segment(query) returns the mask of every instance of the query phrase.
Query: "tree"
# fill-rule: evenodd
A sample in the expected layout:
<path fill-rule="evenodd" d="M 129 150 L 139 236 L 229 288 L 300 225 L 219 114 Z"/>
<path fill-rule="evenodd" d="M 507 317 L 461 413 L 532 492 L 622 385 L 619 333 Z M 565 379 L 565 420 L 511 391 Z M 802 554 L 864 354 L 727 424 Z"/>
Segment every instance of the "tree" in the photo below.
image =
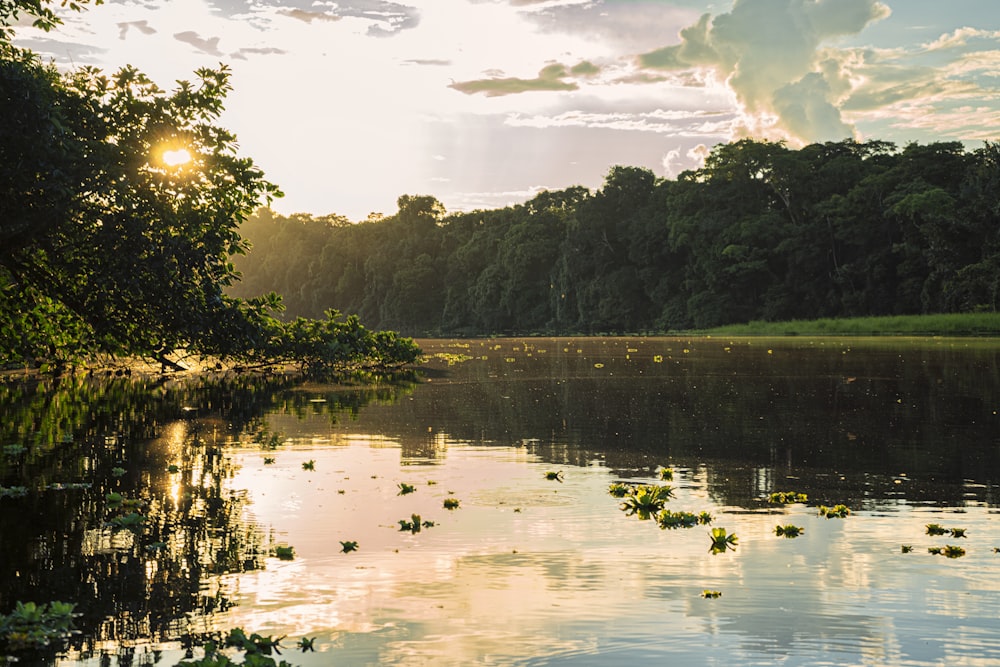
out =
<path fill-rule="evenodd" d="M 59 22 L 43 0 L 0 3 L 0 115 L 9 120 L 0 130 L 0 361 L 49 359 L 59 365 L 99 353 L 157 358 L 166 365 L 175 365 L 167 355 L 178 349 L 228 358 L 258 358 L 281 347 L 288 334 L 272 316 L 282 307 L 275 294 L 236 300 L 224 291 L 240 277 L 230 259 L 248 248 L 238 228 L 253 210 L 282 194 L 249 159 L 238 155 L 235 135 L 215 125 L 230 87 L 227 67 L 197 70 L 195 83 L 180 81 L 173 91 L 164 91 L 130 65 L 110 77 L 91 67 L 62 74 L 32 53 L 9 44 L 10 24 L 22 12 L 37 17 L 36 24 L 47 29 Z"/>

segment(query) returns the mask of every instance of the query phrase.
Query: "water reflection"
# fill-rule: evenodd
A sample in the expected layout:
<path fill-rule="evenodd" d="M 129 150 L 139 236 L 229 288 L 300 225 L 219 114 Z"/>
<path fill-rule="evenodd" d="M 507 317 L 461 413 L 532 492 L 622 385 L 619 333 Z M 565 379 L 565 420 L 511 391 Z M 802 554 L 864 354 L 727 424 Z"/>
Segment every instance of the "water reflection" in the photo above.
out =
<path fill-rule="evenodd" d="M 982 575 L 994 565 L 991 539 L 1000 467 L 998 345 L 969 342 L 695 340 L 630 339 L 424 342 L 431 357 L 418 380 L 333 385 L 275 377 L 173 383 L 157 379 L 69 379 L 51 386 L 12 381 L 0 384 L 1 486 L 25 491 L 0 497 L 0 612 L 19 599 L 76 601 L 84 615 L 67 664 L 96 665 L 112 654 L 117 664 L 172 664 L 201 635 L 238 626 L 274 635 L 315 636 L 320 653 L 295 656 L 295 664 L 601 664 L 648 661 L 814 664 L 817 657 L 855 664 L 918 664 L 1000 657 L 987 631 L 1000 609 L 1000 589 Z M 663 463 L 676 469 L 674 511 L 708 511 L 741 539 L 736 552 L 710 557 L 706 528 L 666 531 L 624 515 L 606 489 L 614 479 L 652 480 Z M 934 521 L 968 527 L 967 556 L 955 561 L 928 555 L 924 525 Z M 802 490 L 815 503 L 848 503 L 855 514 L 847 520 L 823 520 L 810 506 L 770 507 L 763 498 L 773 490 Z M 141 502 L 142 523 L 130 530 L 110 523 L 129 515 L 111 493 Z M 804 526 L 804 536 L 788 541 L 773 535 L 776 523 Z M 414 513 L 435 524 L 416 534 L 398 527 Z M 296 559 L 284 562 L 270 555 L 275 543 L 294 546 Z M 725 592 L 718 601 L 700 598 L 705 587 Z M 358 552 L 341 553 L 346 540 L 358 540 Z M 460 499 L 460 510 L 443 509 L 446 498 Z M 544 478 L 551 470 L 563 472 L 563 483 Z M 904 542 L 916 544 L 914 554 L 900 554 Z M 401 482 L 417 490 L 400 496 Z"/>

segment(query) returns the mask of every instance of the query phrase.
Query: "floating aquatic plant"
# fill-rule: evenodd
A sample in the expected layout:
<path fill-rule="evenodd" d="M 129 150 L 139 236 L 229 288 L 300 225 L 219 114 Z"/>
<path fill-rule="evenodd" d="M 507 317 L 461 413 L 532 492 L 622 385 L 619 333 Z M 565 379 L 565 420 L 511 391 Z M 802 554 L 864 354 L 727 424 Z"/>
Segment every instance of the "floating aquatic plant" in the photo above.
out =
<path fill-rule="evenodd" d="M 304 470 L 311 471 L 315 470 L 315 460 L 310 459 L 310 460 L 302 463 L 302 469 Z"/>
<path fill-rule="evenodd" d="M 340 543 L 342 547 L 342 553 L 349 553 L 358 549 L 358 541 L 341 541 Z"/>
<path fill-rule="evenodd" d="M 659 527 L 665 529 L 688 528 L 709 523 L 713 520 L 711 516 L 708 512 L 703 512 L 697 515 L 689 512 L 672 512 L 668 510 L 661 510 L 658 515 L 657 519 Z"/>
<path fill-rule="evenodd" d="M 124 475 L 126 471 L 123 467 L 117 467 L 117 466 L 112 468 L 111 474 L 115 477 L 120 477 Z"/>
<path fill-rule="evenodd" d="M 928 548 L 928 553 L 935 555 L 944 555 L 949 558 L 957 558 L 965 555 L 966 552 L 964 548 L 952 545 L 947 545 L 944 547 L 932 547 Z"/>
<path fill-rule="evenodd" d="M 735 533 L 727 533 L 726 529 L 720 527 L 711 529 L 710 535 L 712 542 L 710 549 L 711 553 L 715 554 L 722 553 L 730 549 L 735 549 L 738 542 L 738 538 Z"/>
<path fill-rule="evenodd" d="M 959 538 L 966 538 L 966 530 L 968 529 L 962 528 L 951 528 L 950 531 L 952 537 Z"/>
<path fill-rule="evenodd" d="M 170 464 L 167 469 L 168 472 L 172 474 L 174 473 L 178 473 L 180 470 L 179 466 L 175 464 Z"/>
<path fill-rule="evenodd" d="M 294 560 L 295 555 L 293 546 L 275 546 L 273 550 L 273 555 L 281 560 Z"/>
<path fill-rule="evenodd" d="M 405 495 L 416 491 L 416 486 L 405 483 L 399 483 L 398 485 L 399 491 L 397 495 Z"/>
<path fill-rule="evenodd" d="M 659 479 L 662 481 L 672 481 L 674 472 L 672 468 L 666 467 L 661 467 L 658 469 Z"/>
<path fill-rule="evenodd" d="M 629 494 L 625 496 L 620 506 L 623 511 L 630 515 L 635 514 L 641 519 L 647 519 L 661 510 L 669 499 L 673 496 L 673 490 L 671 486 L 643 485 L 634 486 Z"/>
<path fill-rule="evenodd" d="M 445 509 L 452 510 L 459 508 L 460 504 L 460 500 L 453 498 L 446 498 L 443 502 L 443 506 Z"/>
<path fill-rule="evenodd" d="M 421 521 L 421 516 L 418 514 L 412 514 L 410 520 L 399 520 L 400 531 L 408 531 L 414 534 L 421 531 L 421 528 L 429 528 L 435 525 L 433 521 Z"/>
<path fill-rule="evenodd" d="M 708 599 L 713 599 L 718 598 L 723 594 L 719 591 L 715 590 L 709 590 L 707 589 L 702 591 L 702 597 Z"/>
<path fill-rule="evenodd" d="M 263 461 L 264 465 L 270 465 L 275 463 L 275 457 L 264 457 Z"/>
<path fill-rule="evenodd" d="M 26 496 L 28 491 L 27 487 L 21 486 L 16 486 L 6 487 L 0 486 L 0 498 L 9 497 L 13 498 Z"/>
<path fill-rule="evenodd" d="M 303 637 L 297 643 L 297 647 L 303 652 L 314 652 L 315 650 L 314 646 L 315 638 Z"/>
<path fill-rule="evenodd" d="M 911 553 L 913 549 L 913 545 L 901 545 L 901 552 L 904 553 Z"/>
<path fill-rule="evenodd" d="M 632 490 L 632 486 L 619 482 L 614 482 L 609 487 L 609 493 L 614 497 L 621 498 L 629 494 Z"/>
<path fill-rule="evenodd" d="M 808 501 L 808 494 L 792 491 L 784 491 L 782 492 L 774 492 L 769 494 L 768 501 L 773 504 L 783 504 L 804 503 Z"/>
<path fill-rule="evenodd" d="M 784 526 L 780 525 L 776 526 L 775 531 L 776 535 L 785 537 L 786 538 L 794 538 L 800 535 L 804 530 L 804 528 L 789 524 Z"/>
<path fill-rule="evenodd" d="M 846 518 L 850 513 L 850 509 L 846 506 L 842 504 L 837 504 L 836 506 L 830 507 L 821 504 L 818 508 L 819 514 L 827 518 Z"/>
<path fill-rule="evenodd" d="M 545 477 L 547 480 L 563 482 L 563 473 L 560 471 L 556 472 L 554 471 L 546 472 Z"/>
<path fill-rule="evenodd" d="M 947 533 L 949 530 L 940 525 L 935 523 L 925 525 L 926 533 L 927 535 L 934 536 L 943 535 Z"/>

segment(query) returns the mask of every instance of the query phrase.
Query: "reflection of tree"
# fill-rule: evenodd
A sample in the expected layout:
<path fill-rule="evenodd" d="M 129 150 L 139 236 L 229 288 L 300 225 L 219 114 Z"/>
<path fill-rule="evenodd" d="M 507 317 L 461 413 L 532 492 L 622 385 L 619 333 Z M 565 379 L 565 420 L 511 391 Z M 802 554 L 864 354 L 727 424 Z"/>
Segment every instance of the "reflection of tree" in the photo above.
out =
<path fill-rule="evenodd" d="M 723 504 L 748 505 L 790 475 L 801 477 L 811 498 L 832 502 L 935 498 L 963 503 L 963 479 L 987 483 L 1000 477 L 994 410 L 1000 395 L 1000 380 L 993 371 L 1000 362 L 998 347 L 911 345 L 891 341 L 810 347 L 807 342 L 785 344 L 768 355 L 766 344 L 709 340 L 646 343 L 626 358 L 626 349 L 640 346 L 636 339 L 563 340 L 537 339 L 529 343 L 511 340 L 491 341 L 468 352 L 477 359 L 435 370 L 443 374 L 414 392 L 414 398 L 378 414 L 377 428 L 404 444 L 425 440 L 427 427 L 463 442 L 522 445 L 553 465 L 586 465 L 597 459 L 621 476 L 652 474 L 657 465 L 667 463 L 691 469 L 708 462 L 714 472 L 708 484 Z M 917 482 L 893 482 L 901 472 Z"/>
<path fill-rule="evenodd" d="M 285 411 L 300 415 L 319 410 L 335 419 L 354 416 L 370 401 L 392 402 L 397 392 L 389 383 L 370 387 L 371 376 L 344 379 L 335 391 L 325 387 L 323 404 L 296 377 L 234 377 L 179 380 L 122 377 L 101 379 L 70 377 L 55 381 L 10 380 L 0 385 L 0 488 L 26 487 L 26 495 L 0 494 L 0 613 L 9 610 L 17 600 L 76 602 L 82 634 L 75 641 L 84 654 L 97 651 L 98 642 L 150 637 L 155 640 L 183 636 L 196 618 L 227 608 L 233 603 L 211 575 L 263 568 L 265 537 L 259 527 L 246 521 L 244 495 L 228 486 L 235 470 L 223 451 L 225 444 L 269 445 L 262 417 L 267 411 Z M 136 511 L 145 519 L 130 529 L 110 524 Z M 130 504 L 109 497 L 114 492 Z"/>

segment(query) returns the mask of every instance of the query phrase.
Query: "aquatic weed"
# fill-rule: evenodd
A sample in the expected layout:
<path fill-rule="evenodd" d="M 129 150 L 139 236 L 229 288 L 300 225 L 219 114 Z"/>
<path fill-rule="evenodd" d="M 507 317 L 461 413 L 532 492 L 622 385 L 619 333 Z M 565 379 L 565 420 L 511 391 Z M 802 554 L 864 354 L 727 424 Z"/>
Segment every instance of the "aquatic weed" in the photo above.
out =
<path fill-rule="evenodd" d="M 800 535 L 804 530 L 804 528 L 789 524 L 784 526 L 780 525 L 776 526 L 775 531 L 776 535 L 788 538 L 794 538 Z"/>
<path fill-rule="evenodd" d="M 738 543 L 738 538 L 735 533 L 727 533 L 725 528 L 718 527 L 711 529 L 710 535 L 712 542 L 709 550 L 713 554 L 723 553 L 731 548 L 733 551 Z"/>

